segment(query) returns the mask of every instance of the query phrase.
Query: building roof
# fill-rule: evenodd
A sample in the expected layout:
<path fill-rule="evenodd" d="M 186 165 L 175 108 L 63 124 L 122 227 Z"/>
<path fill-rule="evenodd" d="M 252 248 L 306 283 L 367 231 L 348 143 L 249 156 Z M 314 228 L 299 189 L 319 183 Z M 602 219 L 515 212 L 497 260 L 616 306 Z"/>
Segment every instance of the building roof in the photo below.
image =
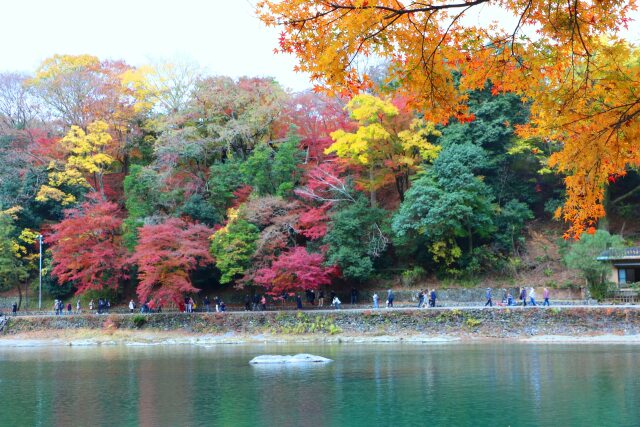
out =
<path fill-rule="evenodd" d="M 614 249 L 609 249 L 602 252 L 597 258 L 597 260 L 602 261 L 625 260 L 640 260 L 640 245 L 635 247 L 631 247 Z"/>

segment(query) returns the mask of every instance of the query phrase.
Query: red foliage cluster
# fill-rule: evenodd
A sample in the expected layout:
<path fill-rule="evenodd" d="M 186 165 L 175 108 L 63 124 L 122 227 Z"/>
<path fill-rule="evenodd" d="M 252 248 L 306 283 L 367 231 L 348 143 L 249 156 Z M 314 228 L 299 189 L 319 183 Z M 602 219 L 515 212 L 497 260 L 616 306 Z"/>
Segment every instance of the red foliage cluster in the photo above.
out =
<path fill-rule="evenodd" d="M 53 233 L 46 238 L 46 242 L 52 245 L 51 249 L 54 265 L 52 274 L 58 278 L 60 282 L 74 282 L 77 288 L 77 294 L 92 289 L 117 288 L 121 280 L 127 279 L 127 253 L 121 242 L 121 227 L 122 223 L 121 212 L 115 203 L 101 201 L 95 196 L 91 201 L 84 203 L 77 209 L 72 209 L 65 212 L 65 219 L 52 227 Z"/>
<path fill-rule="evenodd" d="M 324 95 L 308 91 L 296 94 L 287 102 L 276 131 L 280 138 L 284 138 L 291 125 L 296 126 L 296 133 L 301 137 L 300 146 L 307 151 L 307 162 L 320 163 L 325 157 L 324 150 L 332 144 L 330 133 L 338 129 L 354 130 L 356 126 L 349 117 L 348 113 L 344 109 L 345 102 L 337 98 L 330 98 Z"/>
<path fill-rule="evenodd" d="M 331 203 L 325 203 L 318 207 L 312 207 L 300 214 L 297 225 L 297 231 L 305 237 L 311 240 L 316 240 L 324 237 L 327 231 L 327 224 L 329 220 L 328 211 L 331 207 Z"/>
<path fill-rule="evenodd" d="M 140 282 L 137 289 L 138 298 L 142 301 L 151 301 L 162 303 L 171 300 L 178 303 L 184 293 L 199 292 L 192 284 L 190 277 L 190 273 L 197 268 L 206 266 L 214 262 L 209 252 L 208 238 L 214 233 L 212 229 L 203 225 L 190 223 L 178 218 L 171 218 L 161 224 L 153 225 L 147 225 L 141 228 L 139 234 L 139 241 L 133 260 L 138 266 Z"/>
<path fill-rule="evenodd" d="M 266 289 L 268 294 L 275 295 L 280 295 L 284 292 L 300 291 L 316 289 L 321 286 L 330 284 L 332 279 L 338 270 L 334 267 L 326 267 L 324 264 L 324 255 L 321 253 L 310 253 L 303 247 L 298 246 L 284 252 L 273 262 L 269 268 L 263 268 L 258 270 L 253 278 L 254 282 L 262 286 Z"/>

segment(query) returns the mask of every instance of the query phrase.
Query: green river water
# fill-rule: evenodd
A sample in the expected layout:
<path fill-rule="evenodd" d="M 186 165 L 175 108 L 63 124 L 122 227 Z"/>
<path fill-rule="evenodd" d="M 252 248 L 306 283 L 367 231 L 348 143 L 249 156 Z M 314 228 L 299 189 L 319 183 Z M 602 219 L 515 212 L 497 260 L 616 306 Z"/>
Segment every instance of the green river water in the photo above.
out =
<path fill-rule="evenodd" d="M 161 346 L 134 347 L 130 346 L 23 348 L 0 348 L 0 426 L 13 426 L 379 426 L 640 426 L 640 347 L 631 345 L 483 344 L 384 344 Z M 300 352 L 312 353 L 334 359 L 333 363 L 283 367 L 251 366 L 247 362 L 258 354 L 293 354 Z"/>

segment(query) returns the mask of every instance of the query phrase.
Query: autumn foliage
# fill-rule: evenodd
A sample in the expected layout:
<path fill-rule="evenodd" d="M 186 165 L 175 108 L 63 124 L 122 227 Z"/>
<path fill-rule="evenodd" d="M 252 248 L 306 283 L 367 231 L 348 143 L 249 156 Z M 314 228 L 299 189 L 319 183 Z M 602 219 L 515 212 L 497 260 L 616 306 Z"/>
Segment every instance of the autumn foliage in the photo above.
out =
<path fill-rule="evenodd" d="M 311 290 L 330 284 L 333 276 L 337 273 L 336 267 L 328 267 L 324 265 L 324 257 L 322 253 L 310 253 L 303 247 L 295 247 L 283 253 L 267 268 L 263 268 L 257 271 L 253 280 L 258 284 L 264 287 L 270 294 L 279 296 L 283 293 L 288 292 Z"/>
<path fill-rule="evenodd" d="M 258 16 L 268 25 L 279 25 L 282 29 L 279 52 L 294 54 L 299 59 L 296 69 L 309 73 L 318 84 L 318 90 L 351 96 L 374 86 L 371 76 L 360 72 L 360 59 L 374 55 L 390 64 L 385 82 L 393 86 L 395 93 L 406 95 L 428 120 L 445 124 L 454 118 L 461 122 L 472 120 L 467 103 L 469 91 L 482 89 L 488 80 L 492 81 L 494 94 L 514 92 L 531 105 L 531 124 L 521 129 L 521 135 L 559 143 L 561 150 L 549 159 L 549 165 L 567 176 L 567 204 L 558 213 L 571 223 L 570 235 L 577 236 L 604 215 L 604 195 L 610 174 L 623 174 L 627 168 L 640 165 L 640 149 L 637 140 L 640 133 L 639 63 L 637 55 L 620 37 L 619 30 L 629 25 L 629 13 L 637 7 L 635 1 L 515 1 L 499 0 L 412 2 L 406 4 L 391 0 L 339 0 L 328 2 L 321 0 L 267 1 L 257 3 Z M 494 8 L 511 13 L 513 17 L 511 26 L 468 24 L 465 18 L 479 8 L 489 16 Z"/>
<path fill-rule="evenodd" d="M 178 218 L 171 218 L 160 224 L 143 226 L 139 232 L 139 241 L 136 252 L 132 260 L 138 267 L 140 281 L 137 290 L 138 297 L 142 301 L 148 301 L 152 300 L 156 303 L 164 303 L 170 301 L 178 303 L 182 295 L 199 291 L 192 284 L 190 274 L 197 268 L 206 266 L 214 262 L 208 250 L 208 239 L 213 234 L 213 230 L 203 225 L 190 223 Z"/>
<path fill-rule="evenodd" d="M 118 288 L 122 280 L 127 278 L 128 264 L 128 255 L 122 243 L 121 231 L 122 221 L 122 213 L 116 204 L 99 200 L 91 200 L 82 204 L 78 208 L 66 210 L 65 219 L 53 226 L 53 233 L 46 238 L 46 243 L 50 245 L 54 264 L 52 274 L 57 277 L 60 282 L 73 282 L 79 294 L 91 289 Z"/>

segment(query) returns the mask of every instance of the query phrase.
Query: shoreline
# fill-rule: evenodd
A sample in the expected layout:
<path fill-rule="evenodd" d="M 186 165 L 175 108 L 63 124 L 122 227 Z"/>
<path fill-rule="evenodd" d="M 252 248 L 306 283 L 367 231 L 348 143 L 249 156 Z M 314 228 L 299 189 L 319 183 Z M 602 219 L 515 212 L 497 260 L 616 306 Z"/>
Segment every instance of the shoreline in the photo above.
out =
<path fill-rule="evenodd" d="M 273 344 L 300 343 L 423 343 L 432 344 L 494 341 L 499 342 L 518 342 L 539 344 L 562 343 L 625 343 L 640 344 L 640 307 L 562 307 L 564 308 L 498 309 L 470 308 L 463 309 L 345 310 L 318 312 L 293 311 L 237 313 L 211 313 L 201 314 L 167 313 L 146 315 L 114 314 L 98 316 L 88 314 L 60 316 L 9 317 L 0 322 L 0 347 L 125 345 L 130 346 L 168 345 Z"/>
<path fill-rule="evenodd" d="M 640 334 L 618 334 L 606 333 L 583 336 L 561 335 L 546 335 L 501 337 L 464 334 L 433 335 L 415 334 L 377 335 L 340 335 L 330 336 L 319 334 L 286 335 L 278 334 L 265 334 L 253 335 L 228 333 L 219 335 L 160 331 L 122 331 L 112 332 L 87 329 L 81 330 L 24 332 L 16 335 L 0 336 L 0 349 L 68 347 L 79 348 L 109 346 L 140 347 L 188 345 L 202 347 L 237 345 L 338 344 L 415 344 L 422 345 L 504 343 L 537 344 L 621 344 L 640 345 Z"/>

